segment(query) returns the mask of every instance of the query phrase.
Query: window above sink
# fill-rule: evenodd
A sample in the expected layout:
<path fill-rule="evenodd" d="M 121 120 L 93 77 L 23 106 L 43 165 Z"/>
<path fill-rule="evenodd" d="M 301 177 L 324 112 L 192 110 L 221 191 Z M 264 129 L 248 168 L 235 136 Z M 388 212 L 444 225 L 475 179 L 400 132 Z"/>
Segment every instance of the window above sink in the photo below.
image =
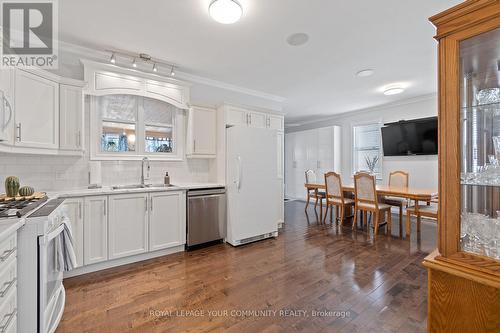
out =
<path fill-rule="evenodd" d="M 140 96 L 123 94 L 115 94 L 100 96 L 91 96 L 90 118 L 91 160 L 139 160 L 146 156 L 153 160 L 181 160 L 183 155 L 183 142 L 184 112 L 175 106 L 162 101 Z"/>

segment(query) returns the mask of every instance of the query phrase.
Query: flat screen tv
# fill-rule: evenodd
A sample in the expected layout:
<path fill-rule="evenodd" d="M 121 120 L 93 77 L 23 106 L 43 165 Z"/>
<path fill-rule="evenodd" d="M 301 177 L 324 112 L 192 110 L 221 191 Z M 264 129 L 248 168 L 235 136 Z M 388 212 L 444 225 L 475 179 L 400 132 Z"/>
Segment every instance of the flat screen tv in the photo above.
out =
<path fill-rule="evenodd" d="M 438 152 L 438 124 L 437 117 L 425 118 L 386 124 L 382 128 L 382 139 L 384 156 L 400 156 L 423 155 L 436 155 Z"/>

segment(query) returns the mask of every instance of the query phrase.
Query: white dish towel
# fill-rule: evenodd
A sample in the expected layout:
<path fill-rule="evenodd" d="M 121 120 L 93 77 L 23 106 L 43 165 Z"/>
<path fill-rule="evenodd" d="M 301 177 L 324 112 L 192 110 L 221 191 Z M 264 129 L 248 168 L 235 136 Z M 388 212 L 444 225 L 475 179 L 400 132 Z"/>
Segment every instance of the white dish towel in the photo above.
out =
<path fill-rule="evenodd" d="M 70 271 L 78 266 L 76 259 L 76 255 L 74 249 L 74 241 L 69 218 L 67 216 L 63 216 L 62 225 L 64 226 L 63 230 L 55 240 L 56 263 L 56 267 L 58 271 Z"/>

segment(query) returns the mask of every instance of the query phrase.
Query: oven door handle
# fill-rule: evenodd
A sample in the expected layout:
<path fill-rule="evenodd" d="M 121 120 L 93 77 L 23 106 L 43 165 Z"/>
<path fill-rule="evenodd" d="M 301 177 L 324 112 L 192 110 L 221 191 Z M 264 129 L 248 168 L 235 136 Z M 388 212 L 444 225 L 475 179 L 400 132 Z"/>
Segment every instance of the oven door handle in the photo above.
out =
<path fill-rule="evenodd" d="M 50 241 L 56 237 L 63 231 L 64 227 L 64 223 L 61 223 L 59 226 L 48 234 L 44 236 L 40 237 L 40 245 L 45 245 L 49 243 Z"/>

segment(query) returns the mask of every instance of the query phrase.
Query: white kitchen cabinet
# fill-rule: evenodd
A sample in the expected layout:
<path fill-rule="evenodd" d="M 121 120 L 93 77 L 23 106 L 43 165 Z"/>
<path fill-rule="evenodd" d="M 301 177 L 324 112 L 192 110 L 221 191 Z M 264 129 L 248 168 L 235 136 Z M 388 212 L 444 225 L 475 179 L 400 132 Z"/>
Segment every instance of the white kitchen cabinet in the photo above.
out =
<path fill-rule="evenodd" d="M 14 69 L 0 69 L 0 143 L 5 144 L 12 145 L 14 138 Z"/>
<path fill-rule="evenodd" d="M 280 130 L 278 131 L 283 131 L 284 129 L 284 117 L 280 115 L 268 115 L 267 118 L 267 127 L 273 129 Z"/>
<path fill-rule="evenodd" d="M 225 124 L 229 126 L 242 125 L 247 125 L 248 122 L 247 111 L 244 109 L 233 107 L 227 107 L 226 111 L 225 112 Z"/>
<path fill-rule="evenodd" d="M 59 83 L 50 80 L 36 74 L 20 70 L 15 70 L 15 115 L 16 135 L 15 145 L 23 147 L 56 149 L 59 148 Z"/>
<path fill-rule="evenodd" d="M 148 196 L 145 192 L 144 193 L 131 194 L 115 195 L 109 196 L 109 251 L 108 253 L 109 259 L 113 259 L 148 252 Z"/>
<path fill-rule="evenodd" d="M 78 266 L 83 266 L 84 262 L 84 200 L 83 198 L 73 198 L 69 199 L 66 199 L 63 204 L 71 224 L 72 235 L 73 235 L 75 253 Z"/>
<path fill-rule="evenodd" d="M 250 111 L 247 113 L 248 121 L 248 126 L 252 127 L 261 128 L 266 128 L 267 126 L 267 116 L 265 113 Z"/>
<path fill-rule="evenodd" d="M 216 146 L 217 142 L 216 127 L 217 113 L 215 109 L 200 107 L 194 107 L 189 110 L 188 119 L 187 142 L 187 157 L 203 157 L 208 158 L 216 156 Z"/>
<path fill-rule="evenodd" d="M 84 200 L 85 207 L 84 212 L 84 264 L 87 265 L 105 261 L 108 259 L 108 201 L 107 196 L 95 196 L 93 197 L 86 197 Z"/>
<path fill-rule="evenodd" d="M 286 196 L 292 198 L 305 199 L 306 195 L 306 191 L 304 187 L 305 179 L 305 171 L 310 169 L 314 171 L 319 182 L 324 182 L 324 174 L 330 171 L 340 172 L 340 126 L 332 126 L 318 129 L 288 133 L 286 135 L 286 155 L 285 160 L 286 180 Z"/>
<path fill-rule="evenodd" d="M 186 238 L 186 201 L 184 192 L 160 192 L 160 193 L 150 193 L 149 236 L 149 250 L 153 251 L 181 245 L 185 244 Z"/>
<path fill-rule="evenodd" d="M 59 135 L 60 149 L 65 150 L 81 151 L 83 148 L 83 93 L 81 87 L 61 84 L 59 92 L 60 97 L 59 104 L 59 119 L 60 117 Z"/>

